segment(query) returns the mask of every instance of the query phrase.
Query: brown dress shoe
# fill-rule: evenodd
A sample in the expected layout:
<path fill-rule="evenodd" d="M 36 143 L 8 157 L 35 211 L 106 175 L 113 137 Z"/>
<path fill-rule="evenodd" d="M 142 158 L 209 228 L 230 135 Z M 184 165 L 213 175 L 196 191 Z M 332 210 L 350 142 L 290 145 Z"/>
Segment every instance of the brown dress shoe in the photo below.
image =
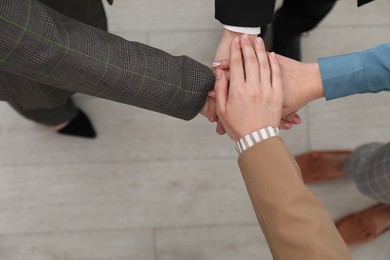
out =
<path fill-rule="evenodd" d="M 326 180 L 330 180 L 344 178 L 347 176 L 341 170 L 341 165 L 352 152 L 349 150 L 341 150 L 339 151 L 314 151 L 303 154 L 296 157 L 295 158 L 301 170 L 302 176 L 305 183 L 317 183 Z"/>
<path fill-rule="evenodd" d="M 366 209 L 349 215 L 336 222 L 336 226 L 342 237 L 347 245 L 357 245 L 368 242 L 374 239 L 385 232 L 390 229 L 390 205 L 380 203 Z"/>

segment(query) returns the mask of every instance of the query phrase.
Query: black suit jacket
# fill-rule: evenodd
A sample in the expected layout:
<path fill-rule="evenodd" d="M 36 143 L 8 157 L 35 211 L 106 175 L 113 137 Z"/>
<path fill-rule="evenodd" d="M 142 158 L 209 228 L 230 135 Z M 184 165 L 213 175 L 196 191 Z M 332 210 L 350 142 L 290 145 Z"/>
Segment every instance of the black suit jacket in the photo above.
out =
<path fill-rule="evenodd" d="M 274 11 L 275 4 L 275 0 L 215 0 L 215 18 L 223 24 L 234 26 L 251 27 L 259 27 L 264 26 L 272 22 Z M 375 0 L 357 0 L 358 7 Z"/>

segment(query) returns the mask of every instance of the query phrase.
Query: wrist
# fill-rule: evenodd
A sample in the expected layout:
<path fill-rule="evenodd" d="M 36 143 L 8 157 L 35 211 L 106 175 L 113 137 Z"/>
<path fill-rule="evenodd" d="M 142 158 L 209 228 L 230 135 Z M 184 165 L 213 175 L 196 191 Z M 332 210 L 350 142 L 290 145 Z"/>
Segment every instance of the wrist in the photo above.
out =
<path fill-rule="evenodd" d="M 308 63 L 309 69 L 309 74 L 307 75 L 312 75 L 312 80 L 311 84 L 312 88 L 311 95 L 311 99 L 310 101 L 320 98 L 324 97 L 324 91 L 321 77 L 320 70 L 318 63 L 310 63 L 309 65 Z"/>

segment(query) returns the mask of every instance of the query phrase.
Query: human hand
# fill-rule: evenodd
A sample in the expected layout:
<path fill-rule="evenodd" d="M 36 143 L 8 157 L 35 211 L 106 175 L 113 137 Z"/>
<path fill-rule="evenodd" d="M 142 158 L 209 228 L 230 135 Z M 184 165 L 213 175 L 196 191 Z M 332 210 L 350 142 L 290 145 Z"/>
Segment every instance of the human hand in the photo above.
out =
<path fill-rule="evenodd" d="M 300 117 L 295 113 L 301 108 L 311 101 L 324 96 L 323 88 L 319 68 L 317 63 L 303 63 L 277 54 L 277 56 L 280 68 L 284 91 L 284 99 L 282 120 L 280 126 L 283 129 L 289 129 L 295 124 L 299 124 L 301 121 Z"/>
<path fill-rule="evenodd" d="M 201 109 L 200 114 L 201 114 L 205 117 L 211 122 L 216 122 L 217 124 L 216 128 L 216 132 L 221 135 L 225 134 L 225 131 L 223 125 L 219 122 L 218 117 L 216 112 L 216 108 L 215 91 L 213 90 L 212 89 L 209 93 L 205 103 Z"/>
<path fill-rule="evenodd" d="M 212 66 L 213 70 L 220 69 L 225 70 L 226 73 L 229 79 L 229 70 L 230 46 L 235 37 L 240 37 L 244 34 L 240 33 L 231 31 L 224 29 L 220 42 L 217 48 Z M 253 45 L 257 37 L 257 35 L 249 34 L 249 38 Z"/>
<path fill-rule="evenodd" d="M 297 113 L 297 111 L 311 101 L 324 96 L 323 88 L 319 68 L 317 63 L 303 63 L 277 54 L 277 57 L 280 67 L 284 91 L 284 101 L 282 119 L 279 125 L 280 128 L 286 130 L 291 128 L 295 125 L 301 123 L 301 119 Z M 229 68 L 229 60 L 222 60 L 219 62 L 214 64 L 214 69 L 222 69 L 228 72 Z"/>
<path fill-rule="evenodd" d="M 237 37 L 232 41 L 230 49 L 230 85 L 228 81 L 226 74 L 223 70 L 216 70 L 216 82 L 215 86 L 217 109 L 217 114 L 228 135 L 236 142 L 245 135 L 265 127 L 271 126 L 275 127 L 279 125 L 281 118 L 283 99 L 283 91 L 281 82 L 280 71 L 276 56 L 272 53 L 268 58 L 265 50 L 264 43 L 261 38 L 257 38 L 253 46 L 247 34 L 241 37 Z"/>
<path fill-rule="evenodd" d="M 226 70 L 226 72 L 229 77 L 229 65 L 230 47 L 231 43 L 235 37 L 244 35 L 241 33 L 235 32 L 224 29 L 220 42 L 217 48 L 212 66 L 214 70 L 217 69 L 221 69 Z M 219 121 L 216 115 L 215 91 L 210 91 L 209 96 L 212 99 L 208 99 L 209 101 L 207 116 L 210 122 L 217 122 L 216 131 L 218 134 L 222 135 L 226 132 L 223 126 Z M 255 38 L 256 40 L 257 35 L 249 35 L 249 39 L 254 43 Z"/>

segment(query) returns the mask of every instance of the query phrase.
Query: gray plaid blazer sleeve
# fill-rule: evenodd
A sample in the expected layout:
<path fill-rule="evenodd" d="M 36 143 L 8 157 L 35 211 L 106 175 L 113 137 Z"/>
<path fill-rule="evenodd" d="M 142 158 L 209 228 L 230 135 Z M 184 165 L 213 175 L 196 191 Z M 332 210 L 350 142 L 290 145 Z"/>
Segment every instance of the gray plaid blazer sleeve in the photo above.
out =
<path fill-rule="evenodd" d="M 186 56 L 172 56 L 160 50 L 135 42 L 130 42 L 114 35 L 87 25 L 62 15 L 36 0 L 1 0 L 0 9 L 0 70 L 27 78 L 31 80 L 58 88 L 103 98 L 131 105 L 188 120 L 197 115 L 206 100 L 207 93 L 214 86 L 214 77 L 212 71 L 207 67 Z"/>

